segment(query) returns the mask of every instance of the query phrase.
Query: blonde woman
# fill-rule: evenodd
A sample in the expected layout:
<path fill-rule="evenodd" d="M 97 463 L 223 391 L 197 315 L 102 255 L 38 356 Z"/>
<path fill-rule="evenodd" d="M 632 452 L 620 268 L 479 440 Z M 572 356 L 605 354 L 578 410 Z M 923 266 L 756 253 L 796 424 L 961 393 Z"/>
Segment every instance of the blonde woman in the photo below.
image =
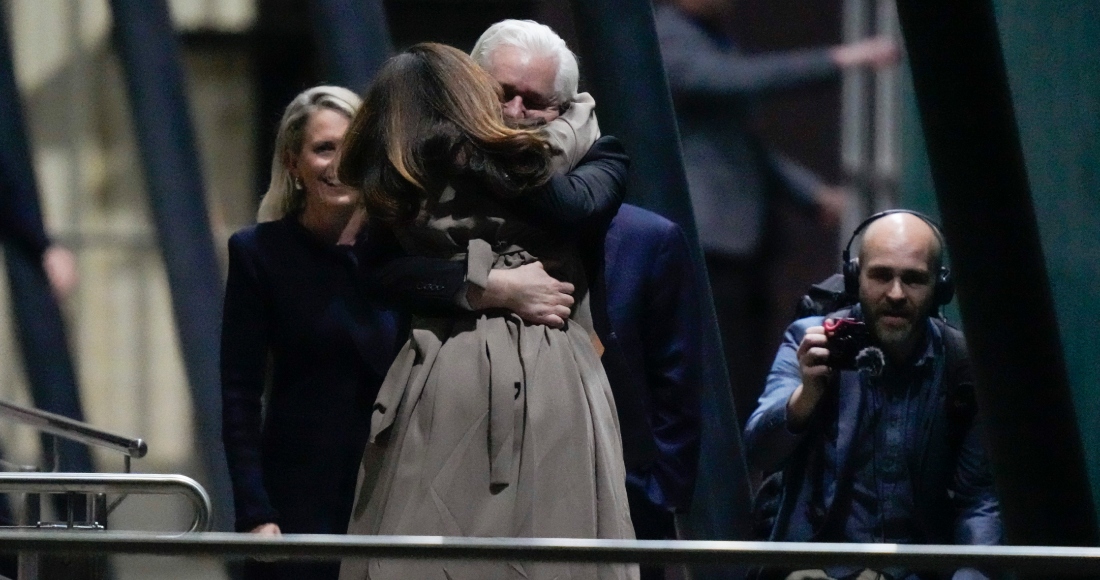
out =
<path fill-rule="evenodd" d="M 367 437 L 371 404 L 396 351 L 398 331 L 395 315 L 377 304 L 361 288 L 353 265 L 363 250 L 358 191 L 336 184 L 333 160 L 361 99 L 341 87 L 321 86 L 304 91 L 291 102 L 279 126 L 269 188 L 260 206 L 258 224 L 239 231 L 229 241 L 229 269 L 224 308 L 221 359 L 223 398 L 223 437 L 233 484 L 237 531 L 268 535 L 284 533 L 344 533 L 350 515 L 358 465 Z M 247 578 L 333 580 L 338 575 L 338 563 L 246 563 Z M 261 397 L 270 371 L 270 388 L 261 413 Z"/>

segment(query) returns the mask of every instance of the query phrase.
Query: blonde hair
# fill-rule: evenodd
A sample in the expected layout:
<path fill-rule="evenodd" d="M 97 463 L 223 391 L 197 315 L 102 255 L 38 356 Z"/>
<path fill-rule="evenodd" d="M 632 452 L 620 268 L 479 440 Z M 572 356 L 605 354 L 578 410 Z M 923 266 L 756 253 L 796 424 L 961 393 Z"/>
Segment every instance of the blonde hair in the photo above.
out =
<path fill-rule="evenodd" d="M 312 115 L 318 111 L 325 109 L 336 111 L 352 119 L 362 102 L 358 95 L 344 87 L 323 85 L 310 88 L 296 96 L 287 107 L 280 123 L 273 154 L 269 187 L 262 199 L 257 214 L 257 222 L 277 221 L 287 215 L 297 214 L 305 209 L 305 194 L 303 190 L 296 189 L 288 165 L 293 156 L 299 154 L 303 145 L 305 128 Z"/>
<path fill-rule="evenodd" d="M 452 47 L 434 43 L 421 43 L 388 60 L 379 71 L 347 133 L 337 174 L 341 182 L 360 189 L 369 214 L 388 221 L 410 220 L 429 191 L 440 190 L 450 179 L 461 176 L 473 179 L 496 195 L 511 196 L 549 180 L 551 147 L 538 132 L 507 127 L 503 120 L 500 106 L 501 86 L 466 54 Z"/>

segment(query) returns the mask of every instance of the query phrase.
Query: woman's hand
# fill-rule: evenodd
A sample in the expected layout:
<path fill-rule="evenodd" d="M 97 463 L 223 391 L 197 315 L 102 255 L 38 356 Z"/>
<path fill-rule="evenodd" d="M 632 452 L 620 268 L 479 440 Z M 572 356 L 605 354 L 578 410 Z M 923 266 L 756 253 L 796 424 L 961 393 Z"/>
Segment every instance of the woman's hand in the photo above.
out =
<path fill-rule="evenodd" d="M 281 537 L 281 531 L 278 525 L 274 523 L 264 523 L 253 528 L 249 533 L 264 537 Z M 256 560 L 263 562 L 275 562 L 279 560 L 279 557 L 257 557 Z"/>
<path fill-rule="evenodd" d="M 252 529 L 249 533 L 261 536 L 276 537 L 281 536 L 281 531 L 278 525 L 274 523 L 265 523 L 259 525 Z"/>
<path fill-rule="evenodd" d="M 575 289 L 571 283 L 559 281 L 547 274 L 541 262 L 535 262 L 512 269 L 493 269 L 489 274 L 488 288 L 483 289 L 471 284 L 467 292 L 467 299 L 472 309 L 479 310 L 494 308 L 503 308 L 511 311 L 527 322 L 561 328 L 569 317 L 574 300 L 571 294 Z"/>

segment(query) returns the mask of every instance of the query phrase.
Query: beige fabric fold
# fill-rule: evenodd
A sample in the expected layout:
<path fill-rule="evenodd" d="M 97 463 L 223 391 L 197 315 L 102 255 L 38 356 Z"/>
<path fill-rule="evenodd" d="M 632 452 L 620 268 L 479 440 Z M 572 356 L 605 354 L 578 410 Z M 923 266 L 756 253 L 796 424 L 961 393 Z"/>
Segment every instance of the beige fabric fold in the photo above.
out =
<path fill-rule="evenodd" d="M 467 282 L 484 289 L 488 287 L 488 277 L 495 260 L 495 256 L 491 247 L 487 242 L 481 239 L 473 239 L 468 242 L 467 263 Z"/>
<path fill-rule="evenodd" d="M 548 140 L 559 152 L 552 160 L 552 171 L 558 173 L 564 173 L 572 170 L 588 151 L 601 134 L 595 112 L 595 100 L 588 92 L 580 93 L 561 116 L 542 127 L 541 131 Z"/>

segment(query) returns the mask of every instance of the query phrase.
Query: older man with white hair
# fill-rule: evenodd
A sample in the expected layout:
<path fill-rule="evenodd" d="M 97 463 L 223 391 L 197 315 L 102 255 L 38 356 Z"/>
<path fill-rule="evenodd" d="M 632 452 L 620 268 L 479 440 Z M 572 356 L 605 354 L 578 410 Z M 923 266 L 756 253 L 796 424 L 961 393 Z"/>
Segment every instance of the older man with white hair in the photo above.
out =
<path fill-rule="evenodd" d="M 661 539 L 676 537 L 672 514 L 686 512 L 690 505 L 697 469 L 699 446 L 699 396 L 702 363 L 699 339 L 699 300 L 692 283 L 695 278 L 685 236 L 678 225 L 654 213 L 624 204 L 607 229 L 594 232 L 591 240 L 604 262 L 597 275 L 602 277 L 603 288 L 595 284 L 594 318 L 606 317 L 600 338 L 608 348 L 603 359 L 616 400 L 628 472 L 627 486 L 633 520 L 638 538 Z M 578 92 L 579 71 L 575 55 L 551 28 L 532 21 L 506 20 L 489 27 L 476 43 L 471 56 L 503 85 L 503 114 L 515 123 L 543 126 L 553 144 L 562 149 L 560 168 L 568 170 L 583 160 L 593 142 L 600 143 L 592 96 Z M 660 577 L 660 570 L 643 571 L 643 577 Z"/>
<path fill-rule="evenodd" d="M 594 112 L 595 102 L 590 94 L 578 92 L 579 69 L 576 57 L 562 38 L 547 26 L 533 21 L 509 19 L 499 22 L 488 28 L 477 41 L 471 53 L 472 57 L 501 84 L 504 93 L 502 107 L 506 118 L 521 126 L 540 126 L 554 144 L 563 150 L 556 160 L 556 168 L 562 172 L 575 167 L 600 135 Z M 565 122 L 549 123 L 560 117 Z"/>

